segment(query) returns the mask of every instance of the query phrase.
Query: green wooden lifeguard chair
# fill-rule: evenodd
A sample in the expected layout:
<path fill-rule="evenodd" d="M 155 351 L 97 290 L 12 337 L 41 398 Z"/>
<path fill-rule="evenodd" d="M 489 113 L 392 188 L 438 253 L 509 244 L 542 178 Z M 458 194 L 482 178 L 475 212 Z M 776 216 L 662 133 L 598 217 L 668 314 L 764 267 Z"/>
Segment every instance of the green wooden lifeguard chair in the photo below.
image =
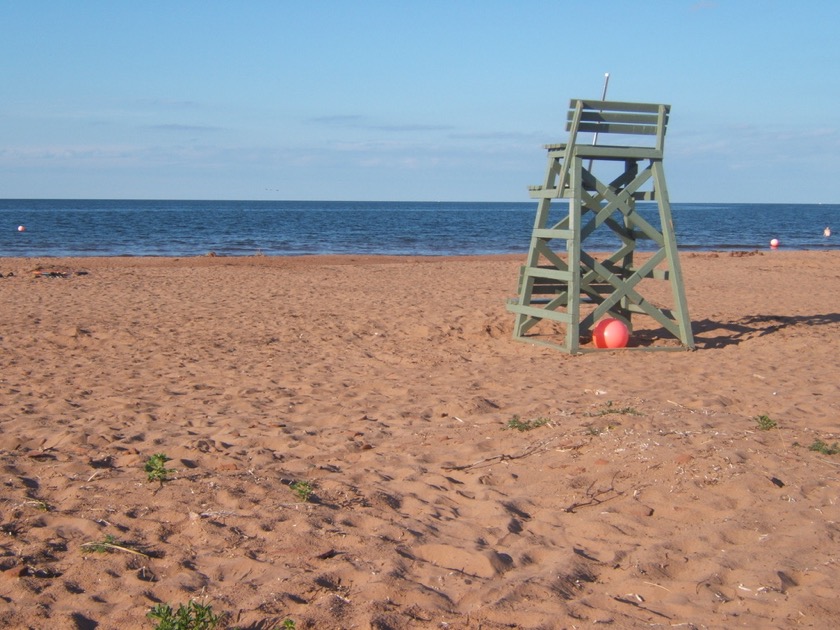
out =
<path fill-rule="evenodd" d="M 567 143 L 547 145 L 548 165 L 543 185 L 529 187 L 531 197 L 539 200 L 526 264 L 520 270 L 518 297 L 508 302 L 508 309 L 515 314 L 514 339 L 555 347 L 573 354 L 595 349 L 581 346 L 581 336 L 587 341 L 596 322 L 605 317 L 621 319 L 632 333 L 632 315 L 648 315 L 666 331 L 665 337 L 679 341 L 638 343 L 631 334 L 630 347 L 651 350 L 694 349 L 694 341 L 689 318 L 663 166 L 664 142 L 670 109 L 668 105 L 597 100 L 571 100 L 566 127 L 569 135 Z M 640 294 L 652 279 L 670 283 L 670 299 L 666 290 L 665 306 L 657 306 Z M 599 242 L 615 243 L 617 250 L 598 259 L 587 250 L 587 240 L 597 233 Z M 637 201 L 656 201 L 658 220 L 644 218 L 637 207 Z M 628 144 L 598 144 L 598 137 L 608 135 Z M 557 217 L 550 204 L 561 199 L 569 201 Z M 654 251 L 636 257 L 638 246 Z"/>

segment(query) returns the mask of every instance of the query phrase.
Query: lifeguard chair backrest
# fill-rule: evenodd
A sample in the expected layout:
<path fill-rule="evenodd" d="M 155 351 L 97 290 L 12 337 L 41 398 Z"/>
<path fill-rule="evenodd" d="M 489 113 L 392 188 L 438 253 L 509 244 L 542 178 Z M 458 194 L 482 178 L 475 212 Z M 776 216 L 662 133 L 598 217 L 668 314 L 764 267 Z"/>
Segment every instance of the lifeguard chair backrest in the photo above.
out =
<path fill-rule="evenodd" d="M 671 105 L 592 100 L 573 99 L 570 103 L 567 119 L 566 130 L 570 132 L 570 143 L 574 142 L 578 133 L 592 133 L 598 136 L 605 134 L 615 134 L 625 136 L 653 136 L 653 146 L 661 152 L 664 148 L 664 139 Z"/>

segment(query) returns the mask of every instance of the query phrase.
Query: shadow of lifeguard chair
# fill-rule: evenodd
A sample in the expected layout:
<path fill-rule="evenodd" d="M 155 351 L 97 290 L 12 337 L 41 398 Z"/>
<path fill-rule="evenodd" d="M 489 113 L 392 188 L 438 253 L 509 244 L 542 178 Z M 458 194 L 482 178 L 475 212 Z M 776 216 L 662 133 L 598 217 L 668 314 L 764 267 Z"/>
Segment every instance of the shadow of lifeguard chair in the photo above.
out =
<path fill-rule="evenodd" d="M 694 345 L 663 167 L 664 142 L 670 109 L 669 105 L 590 100 L 571 100 L 566 127 L 569 135 L 567 143 L 547 145 L 548 163 L 544 185 L 529 187 L 530 196 L 539 200 L 526 264 L 521 268 L 518 297 L 509 301 L 507 309 L 515 313 L 514 339 L 555 347 L 572 354 L 595 349 L 581 347 L 581 332 L 588 338 L 595 323 L 604 316 L 622 320 L 632 333 L 632 317 L 636 314 L 649 316 L 680 343 L 634 345 L 645 350 L 694 349 Z M 649 279 L 670 282 L 671 308 L 656 306 L 639 292 Z M 597 233 L 599 242 L 615 242 L 617 249 L 599 260 L 587 250 L 587 239 Z M 636 201 L 656 201 L 659 219 L 646 220 L 638 210 Z M 559 199 L 568 199 L 568 211 L 555 217 L 550 204 Z M 626 141 L 627 145 L 597 144 L 598 137 L 608 134 Z M 642 243 L 653 252 L 634 260 L 637 249 Z M 599 165 L 599 177 L 595 177 L 593 165 Z"/>

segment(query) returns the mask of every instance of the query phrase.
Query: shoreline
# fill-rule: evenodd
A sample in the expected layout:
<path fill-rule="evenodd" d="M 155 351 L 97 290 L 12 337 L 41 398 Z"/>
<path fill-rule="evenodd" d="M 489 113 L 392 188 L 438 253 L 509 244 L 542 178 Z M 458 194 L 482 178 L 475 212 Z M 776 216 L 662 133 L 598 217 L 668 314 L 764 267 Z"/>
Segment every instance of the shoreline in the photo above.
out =
<path fill-rule="evenodd" d="M 527 253 L 519 254 L 415 255 L 363 254 L 312 254 L 290 255 L 247 255 L 239 256 L 217 255 L 177 256 L 72 256 L 52 257 L 46 256 L 24 257 L 0 257 L 0 262 L 7 261 L 20 263 L 24 261 L 74 261 L 91 263 L 113 261 L 128 264 L 134 261 L 144 264 L 156 261 L 163 265 L 171 264 L 175 262 L 184 263 L 203 261 L 213 264 L 233 263 L 237 265 L 252 264 L 271 266 L 280 263 L 299 263 L 303 265 L 322 262 L 333 263 L 358 264 L 412 262 L 444 262 L 461 260 L 486 259 L 512 260 L 525 257 Z"/>
<path fill-rule="evenodd" d="M 477 259 L 500 260 L 521 259 L 528 255 L 527 250 L 520 253 L 462 254 L 379 254 L 357 253 L 305 254 L 258 254 L 232 255 L 211 253 L 196 255 L 126 255 L 78 256 L 0 256 L 0 262 L 7 261 L 13 262 L 42 260 L 61 261 L 65 260 L 84 261 L 158 261 L 165 263 L 176 261 L 199 261 L 203 260 L 234 261 L 238 263 L 268 261 L 276 260 L 310 262 L 321 260 L 345 261 L 366 263 L 380 261 L 385 262 L 416 261 L 452 261 Z M 840 249 L 821 248 L 809 249 L 799 249 L 762 247 L 746 249 L 679 249 L 680 259 L 706 255 L 739 257 L 761 255 L 772 255 L 779 256 L 805 254 L 840 254 Z M 610 255 L 612 250 L 588 250 L 595 255 Z M 635 250 L 642 257 L 652 255 L 652 251 Z"/>
<path fill-rule="evenodd" d="M 160 259 L 243 258 L 306 258 L 332 257 L 341 258 L 350 257 L 373 258 L 415 258 L 452 259 L 482 257 L 510 257 L 515 256 L 524 257 L 528 255 L 528 247 L 523 247 L 521 251 L 507 252 L 479 253 L 360 253 L 353 252 L 309 253 L 222 253 L 214 251 L 190 254 L 134 254 L 126 253 L 95 255 L 0 255 L 0 260 L 29 259 L 59 260 L 66 259 Z M 681 256 L 693 254 L 713 254 L 738 255 L 758 253 L 836 252 L 840 250 L 840 241 L 833 239 L 832 243 L 801 248 L 781 246 L 777 250 L 768 245 L 756 246 L 739 245 L 711 247 L 704 246 L 680 245 L 678 249 Z M 656 250 L 642 248 L 635 250 L 642 254 L 651 254 Z M 607 249 L 591 249 L 590 251 L 597 254 L 611 252 Z"/>

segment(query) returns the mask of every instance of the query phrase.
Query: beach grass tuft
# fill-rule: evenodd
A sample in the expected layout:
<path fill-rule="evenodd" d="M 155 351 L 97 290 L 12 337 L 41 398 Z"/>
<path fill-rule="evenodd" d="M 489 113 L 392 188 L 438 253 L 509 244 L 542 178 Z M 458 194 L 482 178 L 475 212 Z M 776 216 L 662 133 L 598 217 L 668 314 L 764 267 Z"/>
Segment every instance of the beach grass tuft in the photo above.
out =
<path fill-rule="evenodd" d="M 100 541 L 95 541 L 84 543 L 81 546 L 83 551 L 87 552 L 102 553 L 108 553 L 114 551 L 121 551 L 146 558 L 150 557 L 146 554 L 132 548 L 125 543 L 120 542 L 112 535 L 108 534 Z"/>
<path fill-rule="evenodd" d="M 290 484 L 290 487 L 297 497 L 304 502 L 308 502 L 314 492 L 314 487 L 309 481 L 296 481 Z"/>
<path fill-rule="evenodd" d="M 158 453 L 149 457 L 145 464 L 144 468 L 149 481 L 157 481 L 161 483 L 170 480 L 170 474 L 175 472 L 175 469 L 170 469 L 166 468 L 166 462 L 171 461 L 168 456 L 162 453 Z"/>
<path fill-rule="evenodd" d="M 825 455 L 835 455 L 840 453 L 840 445 L 837 441 L 830 445 L 822 440 L 816 439 L 809 448 L 810 451 L 818 452 Z"/>
<path fill-rule="evenodd" d="M 763 431 L 767 431 L 777 427 L 777 422 L 771 418 L 767 415 L 760 415 L 755 418 L 758 429 Z"/>
<path fill-rule="evenodd" d="M 147 616 L 157 622 L 154 630 L 212 630 L 217 627 L 221 620 L 219 615 L 214 614 L 209 604 L 201 604 L 192 600 L 186 605 L 180 604 L 176 612 L 169 604 L 161 603 L 153 607 Z"/>
<path fill-rule="evenodd" d="M 529 431 L 540 427 L 550 425 L 549 419 L 543 417 L 539 417 L 535 419 L 527 420 L 522 420 L 519 415 L 514 415 L 508 422 L 504 428 L 510 430 L 517 430 L 521 432 Z"/>
<path fill-rule="evenodd" d="M 605 408 L 598 411 L 585 414 L 591 417 L 599 417 L 613 414 L 624 415 L 640 416 L 644 415 L 632 406 L 618 407 L 614 406 L 612 401 L 608 401 Z"/>

